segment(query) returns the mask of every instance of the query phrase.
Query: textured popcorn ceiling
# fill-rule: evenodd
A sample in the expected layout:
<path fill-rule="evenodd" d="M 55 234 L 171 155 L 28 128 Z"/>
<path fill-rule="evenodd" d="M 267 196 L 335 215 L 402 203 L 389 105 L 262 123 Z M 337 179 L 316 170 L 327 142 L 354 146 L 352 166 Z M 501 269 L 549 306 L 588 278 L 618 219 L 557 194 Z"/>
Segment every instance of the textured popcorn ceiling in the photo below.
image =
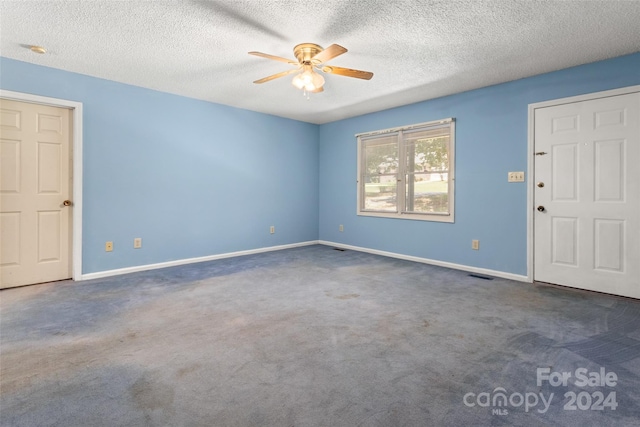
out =
<path fill-rule="evenodd" d="M 23 1 L 0 1 L 1 56 L 167 92 L 314 123 L 322 123 L 639 51 L 640 51 L 640 1 L 460 1 L 338 0 L 116 1 Z M 288 69 L 289 65 L 246 54 L 254 50 L 293 59 L 293 46 L 304 41 L 327 46 L 335 42 L 350 50 L 329 64 L 374 72 L 373 80 L 368 81 L 326 74 L 325 93 L 311 95 L 309 101 L 291 85 L 292 75 L 257 86 L 252 81 Z M 44 55 L 33 54 L 24 45 L 42 45 L 49 51 Z"/>

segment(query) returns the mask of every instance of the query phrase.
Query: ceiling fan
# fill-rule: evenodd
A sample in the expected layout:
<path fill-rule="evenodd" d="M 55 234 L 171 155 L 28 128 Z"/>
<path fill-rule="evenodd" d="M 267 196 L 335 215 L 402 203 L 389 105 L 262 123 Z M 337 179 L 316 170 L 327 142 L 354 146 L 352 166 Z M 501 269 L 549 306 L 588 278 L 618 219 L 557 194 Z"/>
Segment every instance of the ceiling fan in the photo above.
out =
<path fill-rule="evenodd" d="M 260 84 L 294 73 L 299 73 L 293 79 L 292 84 L 298 88 L 303 90 L 305 94 L 322 92 L 325 81 L 321 74 L 317 73 L 315 69 L 320 70 L 325 73 L 334 74 L 368 80 L 373 77 L 373 73 L 359 70 L 327 65 L 323 65 L 328 61 L 348 51 L 347 49 L 337 44 L 333 44 L 325 49 L 316 44 L 310 43 L 303 43 L 295 46 L 293 50 L 295 56 L 298 60 L 292 60 L 277 56 L 254 51 L 248 53 L 253 55 L 286 63 L 294 66 L 297 68 L 275 74 L 255 81 L 253 83 Z"/>

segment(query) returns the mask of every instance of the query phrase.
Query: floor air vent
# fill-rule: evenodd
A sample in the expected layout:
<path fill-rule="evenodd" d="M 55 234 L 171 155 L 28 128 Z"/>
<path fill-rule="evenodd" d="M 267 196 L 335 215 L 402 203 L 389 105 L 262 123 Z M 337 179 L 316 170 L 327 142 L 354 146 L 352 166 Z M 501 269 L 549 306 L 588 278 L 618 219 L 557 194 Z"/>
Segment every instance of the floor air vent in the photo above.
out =
<path fill-rule="evenodd" d="M 470 277 L 473 277 L 485 280 L 493 280 L 493 278 L 491 277 L 475 274 L 469 274 Z"/>
<path fill-rule="evenodd" d="M 334 249 L 333 247 L 334 250 L 339 251 L 345 251 L 345 249 L 335 247 Z"/>

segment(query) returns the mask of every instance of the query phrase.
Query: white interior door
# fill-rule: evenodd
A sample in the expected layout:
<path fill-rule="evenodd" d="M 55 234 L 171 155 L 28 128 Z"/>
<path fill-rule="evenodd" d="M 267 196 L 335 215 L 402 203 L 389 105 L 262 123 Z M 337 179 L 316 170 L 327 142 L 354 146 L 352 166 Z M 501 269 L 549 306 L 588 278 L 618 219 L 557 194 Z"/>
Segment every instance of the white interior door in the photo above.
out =
<path fill-rule="evenodd" d="M 70 236 L 71 232 L 71 206 L 65 206 L 65 201 L 69 201 L 71 190 L 70 122 L 71 115 L 68 109 L 15 101 L 0 99 L 0 277 L 0 288 L 4 288 L 71 278 Z"/>
<path fill-rule="evenodd" d="M 534 268 L 534 280 L 631 297 L 640 298 L 640 92 L 536 109 L 534 128 L 535 161 Z"/>

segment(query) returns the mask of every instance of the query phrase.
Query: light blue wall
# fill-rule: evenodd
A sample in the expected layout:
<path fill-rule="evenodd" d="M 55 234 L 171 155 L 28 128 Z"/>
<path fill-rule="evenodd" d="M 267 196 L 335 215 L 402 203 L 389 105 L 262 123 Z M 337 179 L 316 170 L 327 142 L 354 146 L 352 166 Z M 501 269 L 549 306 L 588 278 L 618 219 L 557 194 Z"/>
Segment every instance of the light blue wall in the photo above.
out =
<path fill-rule="evenodd" d="M 640 84 L 640 53 L 617 58 L 428 101 L 370 114 L 320 126 L 320 239 L 324 240 L 522 275 L 527 275 L 526 183 L 507 183 L 507 171 L 527 171 L 527 134 L 528 104 L 554 99 Z M 455 224 L 356 216 L 356 133 L 364 132 L 430 121 L 449 117 L 456 118 L 456 169 Z M 480 239 L 480 251 L 471 250 L 471 239 Z M 339 223 L 344 225 L 344 232 L 338 232 Z"/>
<path fill-rule="evenodd" d="M 509 184 L 506 180 L 507 171 L 527 170 L 527 108 L 529 103 L 640 84 L 640 54 L 635 54 L 318 126 L 191 99 L 7 59 L 0 57 L 0 88 L 84 102 L 84 206 L 83 267 L 84 273 L 319 239 L 523 275 L 526 271 L 526 184 Z M 362 217 L 356 216 L 356 133 L 446 118 L 456 118 L 456 224 Z M 144 238 L 143 250 L 132 249 L 133 237 Z M 104 241 L 115 241 L 114 253 L 104 253 Z M 480 239 L 480 251 L 470 250 L 471 239 Z M 278 227 L 275 235 L 268 234 L 269 225 Z M 338 224 L 344 224 L 345 232 L 339 233 Z"/>
<path fill-rule="evenodd" d="M 4 89 L 82 102 L 84 107 L 83 274 L 120 268 L 314 240 L 318 240 L 318 126 L 192 99 L 7 59 L 0 57 L 0 87 Z M 143 237 L 143 249 L 133 250 L 134 237 Z M 106 254 L 103 244 L 110 240 L 114 242 L 114 251 Z M 276 234 L 269 235 L 269 225 L 276 225 Z"/>

